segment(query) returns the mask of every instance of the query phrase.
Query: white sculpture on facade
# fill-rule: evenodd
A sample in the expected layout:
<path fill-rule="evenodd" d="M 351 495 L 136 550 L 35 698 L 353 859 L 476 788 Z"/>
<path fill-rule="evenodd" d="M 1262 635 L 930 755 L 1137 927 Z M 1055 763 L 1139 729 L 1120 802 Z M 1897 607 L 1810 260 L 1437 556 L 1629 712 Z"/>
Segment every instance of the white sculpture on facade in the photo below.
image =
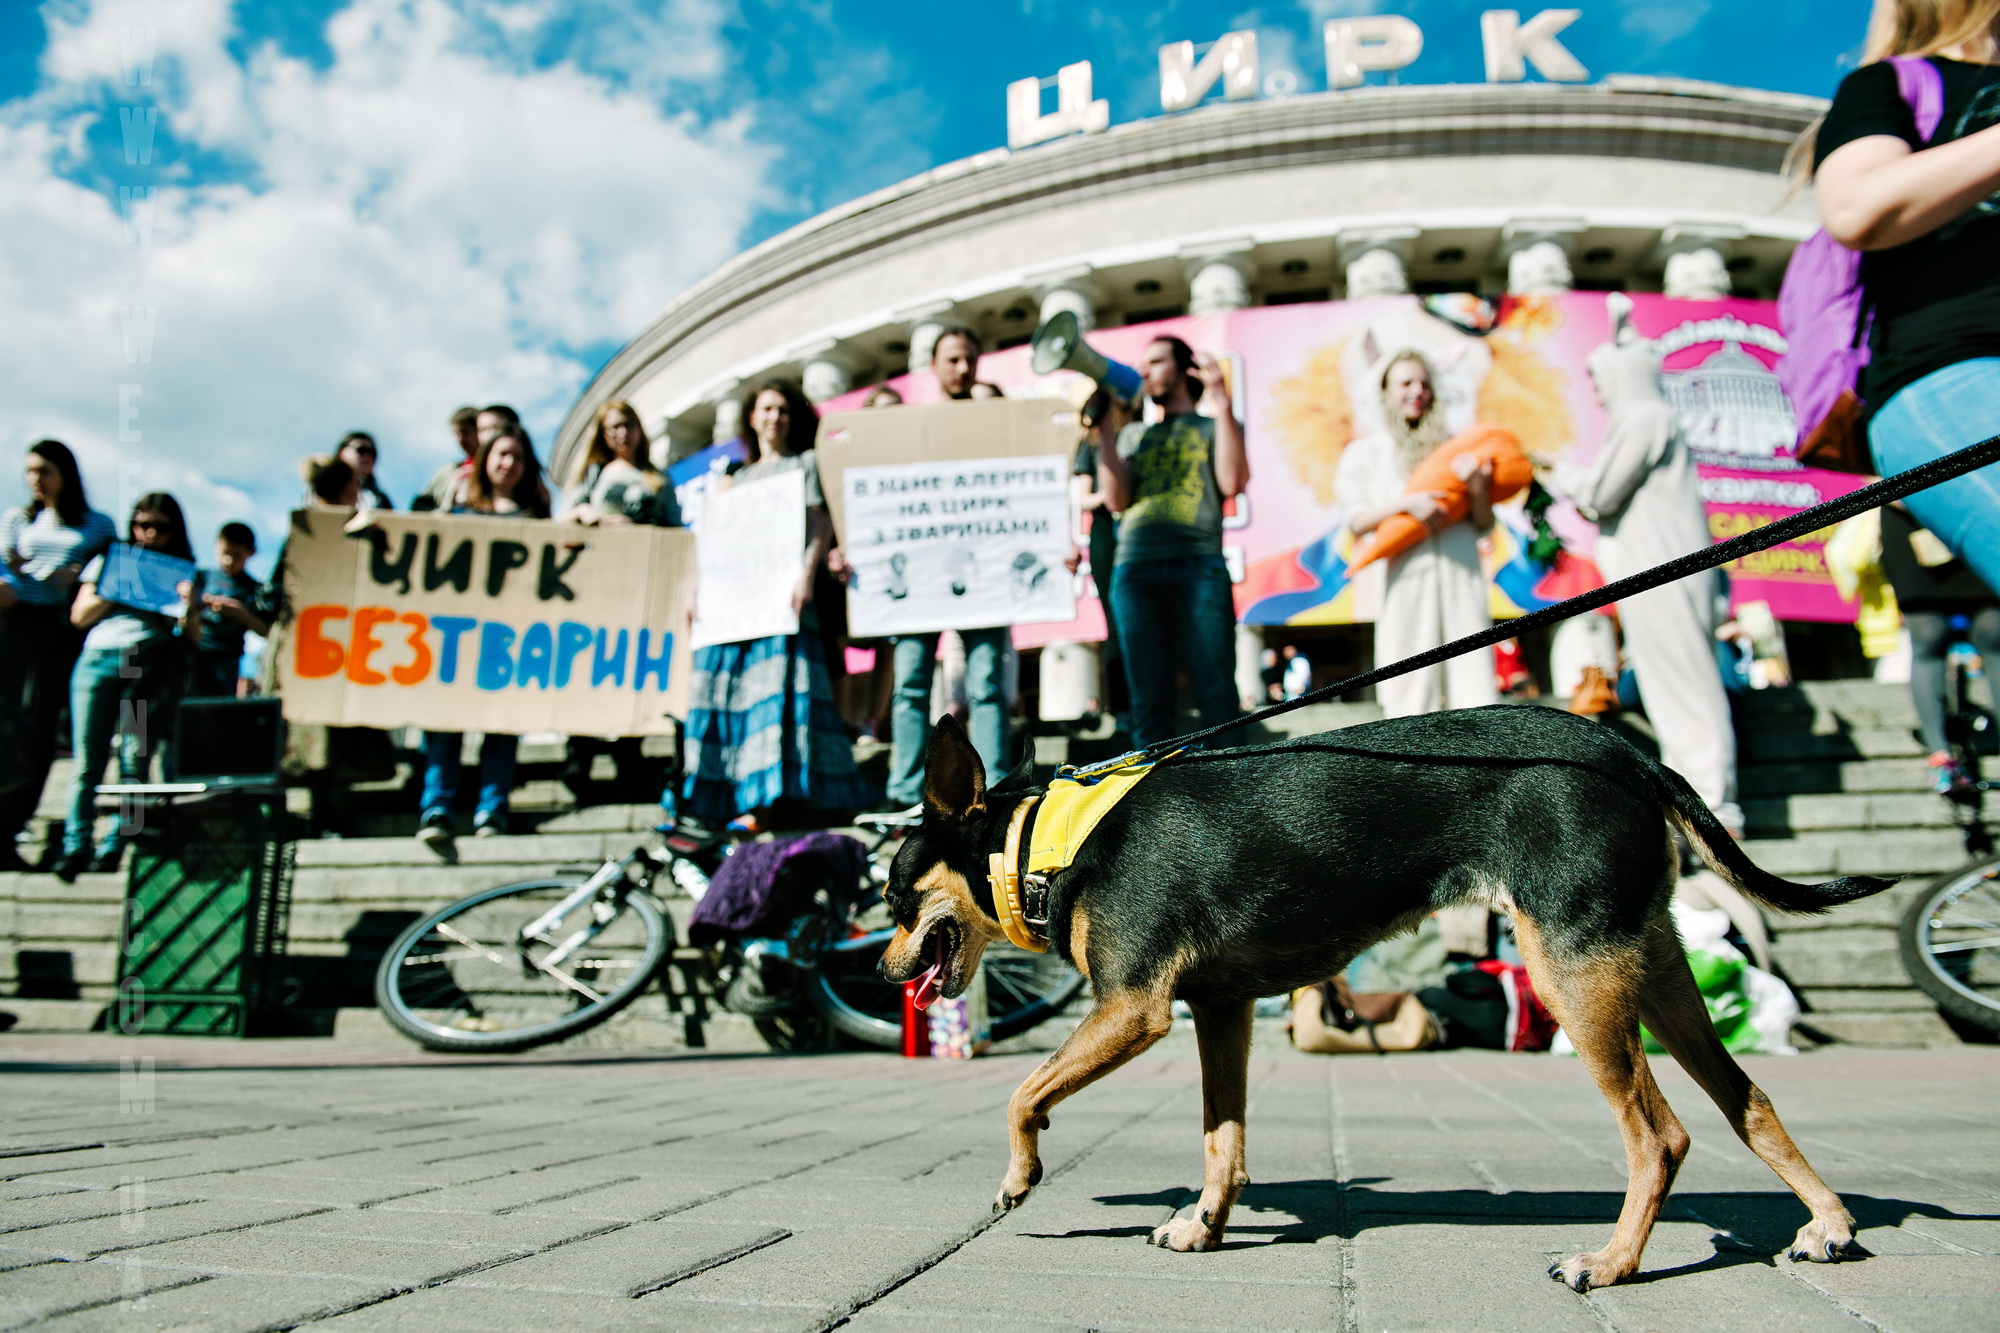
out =
<path fill-rule="evenodd" d="M 1248 277 L 1241 265 L 1226 259 L 1212 258 L 1196 262 L 1190 281 L 1189 313 L 1197 316 L 1244 308 L 1251 304 L 1251 293 Z"/>
<path fill-rule="evenodd" d="M 849 391 L 853 386 L 853 371 L 846 363 L 827 356 L 818 356 L 807 361 L 803 369 L 801 387 L 809 401 L 817 403 L 836 397 Z"/>
<path fill-rule="evenodd" d="M 1732 283 L 1722 254 L 1714 247 L 1702 247 L 1668 256 L 1665 267 L 1663 294 L 1669 297 L 1684 299 L 1722 299 L 1732 294 Z"/>
<path fill-rule="evenodd" d="M 1409 282 L 1403 259 L 1395 250 L 1385 247 L 1369 248 L 1347 264 L 1346 271 L 1346 298 L 1352 300 L 1373 297 L 1403 295 L 1409 292 Z"/>
<path fill-rule="evenodd" d="M 1517 250 L 1508 260 L 1508 291 L 1515 295 L 1554 295 L 1570 291 L 1574 284 L 1568 252 L 1560 243 L 1552 240 L 1541 240 Z"/>

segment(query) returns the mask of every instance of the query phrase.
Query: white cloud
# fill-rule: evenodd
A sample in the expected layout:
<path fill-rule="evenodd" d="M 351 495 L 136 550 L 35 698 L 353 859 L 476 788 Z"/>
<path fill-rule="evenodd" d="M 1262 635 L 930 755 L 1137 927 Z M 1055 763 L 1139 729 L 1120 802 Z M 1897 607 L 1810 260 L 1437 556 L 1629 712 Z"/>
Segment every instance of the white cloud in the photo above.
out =
<path fill-rule="evenodd" d="M 677 292 L 733 253 L 746 222 L 768 201 L 773 150 L 750 140 L 747 112 L 710 118 L 672 109 L 671 88 L 721 76 L 720 14 L 708 0 L 669 4 L 663 17 L 606 5 L 580 28 L 559 30 L 553 6 L 472 0 L 356 0 L 326 27 L 331 59 L 322 69 L 264 42 L 242 50 L 228 0 L 53 6 L 39 91 L 0 109 L 0 399 L 12 408 L 0 429 L 0 500 L 19 496 L 12 463 L 28 440 L 52 434 L 80 450 L 101 509 L 158 486 L 180 493 L 198 527 L 245 516 L 270 535 L 298 490 L 295 461 L 354 427 L 378 433 L 393 490 L 410 490 L 450 452 L 445 416 L 461 402 L 511 401 L 547 434 L 593 368 L 582 356 L 633 335 Z M 117 149 L 117 105 L 158 104 L 161 124 L 151 165 L 129 165 Z M 159 307 L 150 364 L 127 364 L 117 307 Z M 130 245 L 116 199 L 118 185 L 156 188 L 150 242 Z M 127 87 L 121 29 L 158 30 L 151 85 Z M 137 416 L 120 440 L 120 385 L 135 385 Z M 536 65 L 524 52 L 574 52 Z"/>

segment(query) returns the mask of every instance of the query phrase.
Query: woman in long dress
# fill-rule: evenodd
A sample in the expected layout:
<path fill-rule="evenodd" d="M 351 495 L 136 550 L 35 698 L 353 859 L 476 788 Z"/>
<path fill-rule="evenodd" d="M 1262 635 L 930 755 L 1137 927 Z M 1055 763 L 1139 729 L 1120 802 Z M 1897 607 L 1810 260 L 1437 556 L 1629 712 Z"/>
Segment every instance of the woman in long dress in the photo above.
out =
<path fill-rule="evenodd" d="M 742 403 L 749 460 L 732 468 L 723 485 L 745 484 L 795 470 L 803 472 L 808 534 L 791 602 L 800 615 L 798 633 L 710 646 L 695 651 L 684 761 L 683 810 L 694 819 L 715 824 L 746 815 L 753 827 L 769 824 L 772 809 L 846 812 L 864 808 L 872 797 L 852 758 L 851 742 L 834 703 L 819 636 L 820 622 L 814 602 L 814 578 L 832 550 L 832 531 L 814 450 L 819 414 L 790 381 L 772 380 L 753 388 Z"/>

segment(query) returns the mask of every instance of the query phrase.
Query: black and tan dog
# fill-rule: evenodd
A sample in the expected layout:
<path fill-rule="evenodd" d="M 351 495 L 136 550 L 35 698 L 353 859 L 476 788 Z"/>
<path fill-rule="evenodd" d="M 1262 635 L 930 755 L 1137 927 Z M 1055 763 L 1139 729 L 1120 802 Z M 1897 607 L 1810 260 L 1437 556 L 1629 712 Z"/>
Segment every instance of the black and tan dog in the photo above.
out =
<path fill-rule="evenodd" d="M 1886 889 L 1891 881 L 1855 878 L 1802 886 L 1758 870 L 1685 783 L 1603 726 L 1550 708 L 1499 706 L 1376 723 L 1270 745 L 1186 754 L 1155 770 L 1115 807 L 1048 890 L 1047 937 L 1092 982 L 1096 1004 L 1074 1033 L 1014 1094 L 1007 1112 L 1012 1156 L 995 1209 L 1017 1207 L 1041 1177 L 1037 1138 L 1055 1104 L 1143 1051 L 1169 1030 L 1175 997 L 1192 1009 L 1203 1070 L 1205 1180 L 1196 1215 L 1158 1227 L 1153 1242 L 1178 1251 L 1216 1248 L 1243 1185 L 1246 1083 L 1254 1001 L 1334 976 L 1363 949 L 1452 904 L 1484 904 L 1509 913 L 1533 985 L 1568 1034 L 1620 1123 L 1628 1160 L 1629 1186 L 1614 1235 L 1603 1249 L 1552 1266 L 1551 1274 L 1580 1292 L 1630 1277 L 1690 1140 L 1651 1075 L 1638 1030 L 1642 1021 L 1716 1102 L 1737 1132 L 1812 1211 L 1789 1254 L 1822 1263 L 1857 1254 L 1852 1216 L 1796 1149 L 1767 1098 L 1726 1052 L 1707 1015 L 1668 912 L 1679 865 L 1669 825 L 1679 829 L 1715 871 L 1748 895 L 1781 911 L 1814 912 Z M 988 886 L 989 855 L 1002 850 L 1012 809 L 1038 792 L 1025 766 L 991 789 L 961 727 L 944 718 L 930 739 L 924 821 L 897 855 L 885 896 L 900 928 L 882 961 L 883 976 L 901 983 L 931 964 L 953 997 L 970 983 L 984 947 L 1003 936 Z"/>

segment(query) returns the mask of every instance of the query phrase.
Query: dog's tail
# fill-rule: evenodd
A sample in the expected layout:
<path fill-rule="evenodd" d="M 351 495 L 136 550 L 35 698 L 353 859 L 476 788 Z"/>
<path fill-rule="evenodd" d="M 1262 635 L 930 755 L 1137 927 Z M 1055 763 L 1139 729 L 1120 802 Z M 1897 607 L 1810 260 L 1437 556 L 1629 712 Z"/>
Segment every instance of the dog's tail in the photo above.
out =
<path fill-rule="evenodd" d="M 1668 819 L 1684 834 L 1706 864 L 1740 892 L 1772 908 L 1797 913 L 1820 913 L 1838 905 L 1877 894 L 1893 886 L 1897 880 L 1863 876 L 1847 876 L 1816 884 L 1796 883 L 1765 871 L 1752 862 L 1734 838 L 1681 776 L 1660 764 L 1653 767 L 1662 788 Z"/>

